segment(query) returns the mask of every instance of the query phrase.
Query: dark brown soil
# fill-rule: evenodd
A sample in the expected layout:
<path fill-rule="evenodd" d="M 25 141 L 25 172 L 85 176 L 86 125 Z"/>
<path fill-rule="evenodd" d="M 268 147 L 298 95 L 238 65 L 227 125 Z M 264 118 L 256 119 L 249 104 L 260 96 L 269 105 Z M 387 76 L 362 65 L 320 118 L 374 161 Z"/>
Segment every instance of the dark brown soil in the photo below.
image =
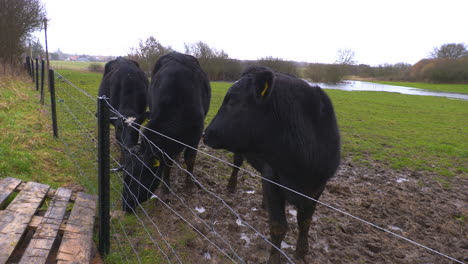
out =
<path fill-rule="evenodd" d="M 468 239 L 467 228 L 468 206 L 468 178 L 465 174 L 453 177 L 449 188 L 444 188 L 436 179 L 442 177 L 429 172 L 396 171 L 377 164 L 367 167 L 357 165 L 345 158 L 337 174 L 328 184 L 320 200 L 325 203 L 463 262 L 468 262 Z M 195 175 L 207 189 L 221 198 L 245 221 L 257 230 L 260 234 L 245 225 L 218 199 L 205 190 L 194 188 L 190 191 L 185 190 L 185 173 L 175 167 L 172 173 L 172 185 L 176 194 L 183 199 L 183 203 L 173 194 L 164 196 L 163 200 L 172 208 L 193 224 L 198 230 L 226 252 L 237 263 L 265 263 L 268 258 L 270 246 L 262 239 L 261 234 L 269 239 L 267 213 L 261 206 L 262 195 L 260 179 L 240 171 L 237 193 L 231 194 L 225 189 L 231 170 L 228 166 L 199 153 Z M 306 258 L 305 263 L 456 263 L 451 260 L 322 205 L 318 205 L 314 215 L 309 236 L 309 253 Z M 199 234 L 193 232 L 182 220 L 156 199 L 151 199 L 145 206 L 154 222 L 158 224 L 168 241 L 176 245 L 175 250 L 184 263 L 233 263 L 229 258 L 213 246 Z M 296 263 L 305 262 L 293 258 L 297 231 L 294 207 L 288 206 L 286 210 L 289 226 L 289 230 L 283 244 L 283 251 Z M 231 155 L 221 151 L 214 151 L 202 145 L 201 150 L 207 151 L 228 161 L 232 160 Z M 164 248 L 172 261 L 176 261 L 174 255 L 169 254 L 170 250 Z M 144 214 L 139 210 L 139 216 Z M 148 249 L 156 247 L 152 245 Z"/>

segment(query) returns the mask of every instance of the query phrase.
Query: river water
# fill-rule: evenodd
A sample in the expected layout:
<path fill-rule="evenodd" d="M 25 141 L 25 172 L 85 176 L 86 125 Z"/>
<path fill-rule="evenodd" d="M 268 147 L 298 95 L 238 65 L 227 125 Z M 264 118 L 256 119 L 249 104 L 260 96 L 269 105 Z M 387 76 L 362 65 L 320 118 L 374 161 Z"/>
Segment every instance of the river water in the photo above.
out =
<path fill-rule="evenodd" d="M 359 81 L 349 81 L 347 80 L 337 84 L 315 83 L 308 82 L 312 85 L 318 85 L 322 88 L 329 89 L 336 89 L 350 91 L 370 91 L 391 92 L 405 94 L 427 96 L 432 96 L 445 97 L 455 99 L 468 100 L 468 94 L 441 92 L 420 89 L 408 87 L 389 85 L 379 84 L 367 82 Z"/>

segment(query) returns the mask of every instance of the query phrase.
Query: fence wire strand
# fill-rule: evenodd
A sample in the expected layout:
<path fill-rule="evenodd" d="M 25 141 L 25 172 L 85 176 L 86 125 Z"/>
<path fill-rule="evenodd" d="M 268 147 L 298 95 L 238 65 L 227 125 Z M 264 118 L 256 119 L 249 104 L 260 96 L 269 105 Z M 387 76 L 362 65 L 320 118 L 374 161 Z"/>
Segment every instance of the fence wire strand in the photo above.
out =
<path fill-rule="evenodd" d="M 280 187 L 293 193 L 320 204 L 333 210 L 366 224 L 371 226 L 379 230 L 383 231 L 417 246 L 456 262 L 464 264 L 462 262 L 456 259 L 445 254 L 428 247 L 422 244 L 400 235 L 393 232 L 356 216 L 323 202 L 308 196 L 278 183 L 274 181 L 264 177 L 258 174 L 237 166 L 233 164 L 208 153 L 188 145 L 180 141 L 154 130 L 142 125 L 135 123 L 131 123 L 131 126 L 135 125 L 134 128 L 138 130 L 140 134 L 144 136 L 140 130 L 143 129 L 151 132 L 160 136 L 164 137 L 185 147 L 190 148 L 211 158 L 219 161 L 234 168 L 236 168 L 249 174 L 250 175 L 261 179 Z M 191 176 L 194 181 L 200 184 L 198 180 L 192 175 Z M 125 117 L 119 113 L 121 118 L 127 118 Z M 152 142 L 147 139 L 151 145 Z M 109 101 L 107 105 L 110 105 Z M 153 146 L 158 147 L 153 144 Z"/>
<path fill-rule="evenodd" d="M 117 243 L 118 247 L 123 254 L 119 254 L 120 257 L 122 261 L 122 263 L 124 263 L 122 255 L 124 255 L 126 259 L 126 263 L 130 263 L 129 262 L 127 255 L 127 254 L 124 253 L 124 250 L 119 238 L 118 237 L 118 236 L 113 235 L 112 238 L 117 241 Z M 114 226 L 114 224 L 111 220 L 110 225 L 111 229 L 112 227 L 113 234 L 117 234 L 116 230 Z"/>
<path fill-rule="evenodd" d="M 144 223 L 138 215 L 134 210 L 132 207 L 133 214 L 137 217 L 138 220 L 142 225 L 145 231 L 153 243 L 164 256 L 167 259 L 168 263 L 172 263 L 169 258 L 165 251 L 163 250 L 159 244 L 152 236 L 146 227 Z M 169 244 L 160 231 L 156 224 L 153 221 L 153 224 L 163 240 L 166 245 L 171 249 L 173 253 L 176 257 L 179 263 L 182 263 L 179 258 L 175 251 Z M 118 192 L 118 191 L 111 180 L 110 184 L 111 183 L 110 185 L 114 191 Z M 148 216 L 146 212 L 144 213 Z M 142 208 L 141 204 L 140 207 Z"/>
<path fill-rule="evenodd" d="M 248 223 L 242 220 L 241 216 L 220 197 L 213 192 L 209 190 L 191 173 L 190 173 L 146 137 L 141 131 L 141 128 L 145 130 L 166 138 L 187 148 L 190 148 L 210 158 L 246 173 L 251 176 L 259 178 L 302 197 L 308 199 L 326 207 L 386 233 L 390 234 L 400 239 L 458 263 L 464 263 L 456 259 L 412 240 L 381 227 L 368 221 L 351 214 L 333 206 L 315 199 L 275 182 L 260 175 L 233 164 L 201 150 L 192 147 L 168 136 L 142 125 L 135 123 L 130 123 L 130 127 L 138 131 L 138 133 L 154 147 L 163 153 L 165 157 L 169 159 L 178 168 L 191 176 L 192 181 L 200 185 L 203 190 L 218 200 L 239 220 L 259 235 L 268 243 L 279 251 L 289 262 L 293 263 L 291 259 L 280 249 L 274 246 L 264 235 L 259 232 Z M 171 207 L 160 198 L 147 188 L 132 175 L 133 179 L 149 192 L 178 217 L 185 222 L 194 230 L 233 262 L 238 263 L 233 259 L 221 248 L 213 242 L 179 213 Z M 92 96 L 84 90 L 74 84 L 57 72 L 59 78 L 84 95 L 96 103 L 98 98 Z M 117 218 L 123 232 L 138 260 L 141 264 L 141 260 L 139 255 L 133 246 L 119 218 Z M 121 114 L 111 106 L 107 99 L 106 101 L 109 107 L 115 114 L 124 120 L 126 117 Z M 88 138 L 94 143 L 96 142 L 86 129 Z M 182 263 L 175 252 L 176 251 L 172 248 L 173 253 L 181 264 Z M 87 127 L 79 121 L 77 122 L 82 129 Z M 78 164 L 81 175 L 84 176 L 84 172 Z M 233 253 L 235 252 L 230 244 L 226 242 Z M 220 236 L 215 230 L 212 224 L 211 229 L 215 233 Z M 73 112 L 67 104 L 63 104 L 68 107 L 68 112 Z M 143 210 L 148 219 L 151 219 L 145 210 Z M 242 259 L 236 254 L 234 255 L 243 263 Z M 170 263 L 168 255 L 163 253 L 163 254 Z M 88 114 L 93 116 L 92 112 L 87 109 Z M 79 120 L 76 115 L 72 115 L 75 120 Z M 128 175 L 132 174 L 124 169 L 124 172 Z M 121 167 L 121 166 L 115 158 L 114 161 Z M 116 232 L 115 227 L 112 226 L 114 232 Z M 161 179 L 162 184 L 167 184 Z M 119 179 L 125 183 L 120 176 Z M 190 210 L 195 216 L 197 214 Z M 80 103 L 83 108 L 87 108 Z M 184 206 L 189 207 L 183 202 Z M 119 242 L 119 247 L 122 245 Z M 129 261 L 125 254 L 128 263 Z M 175 194 L 171 189 L 170 191 Z M 159 234 L 163 237 L 162 233 Z"/>
<path fill-rule="evenodd" d="M 215 230 L 213 225 L 210 225 L 202 218 L 189 206 L 185 203 L 184 199 L 177 195 L 173 189 L 169 187 L 168 183 L 162 180 L 159 176 L 154 173 L 151 174 L 154 176 L 153 181 L 157 179 L 160 180 L 161 183 L 165 185 L 165 186 L 171 193 L 173 195 L 181 202 L 181 204 L 197 218 L 208 228 L 212 230 L 214 234 L 222 240 L 224 244 L 228 246 L 233 254 L 234 255 L 242 262 L 240 263 L 244 263 L 244 262 L 240 256 L 236 253 L 231 244 L 230 244 Z M 152 193 L 154 195 L 159 199 L 159 197 L 140 183 L 135 177 L 126 170 L 124 168 L 124 170 L 128 175 L 132 177 L 133 180 L 138 181 L 139 184 L 148 191 Z M 133 153 L 130 152 L 132 156 L 133 156 L 145 167 L 150 170 L 150 169 L 138 156 Z M 119 164 L 119 167 L 123 168 L 123 166 Z M 123 146 L 119 141 L 118 143 L 122 146 Z M 128 149 L 127 147 L 127 151 L 132 151 Z M 115 159 L 113 161 L 117 162 Z M 125 183 L 124 184 L 127 186 Z"/>

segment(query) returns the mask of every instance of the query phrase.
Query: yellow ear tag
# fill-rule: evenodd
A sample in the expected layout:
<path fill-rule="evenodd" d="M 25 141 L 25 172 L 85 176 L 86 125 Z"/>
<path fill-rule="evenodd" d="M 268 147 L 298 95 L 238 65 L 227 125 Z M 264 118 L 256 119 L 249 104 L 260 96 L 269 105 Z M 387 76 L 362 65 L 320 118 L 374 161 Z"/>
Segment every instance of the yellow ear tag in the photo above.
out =
<path fill-rule="evenodd" d="M 268 88 L 268 84 L 269 83 L 265 82 L 265 86 L 262 92 L 261 93 L 262 98 L 265 94 Z"/>
<path fill-rule="evenodd" d="M 153 163 L 153 167 L 159 167 L 160 165 L 160 161 L 156 159 L 154 165 Z"/>

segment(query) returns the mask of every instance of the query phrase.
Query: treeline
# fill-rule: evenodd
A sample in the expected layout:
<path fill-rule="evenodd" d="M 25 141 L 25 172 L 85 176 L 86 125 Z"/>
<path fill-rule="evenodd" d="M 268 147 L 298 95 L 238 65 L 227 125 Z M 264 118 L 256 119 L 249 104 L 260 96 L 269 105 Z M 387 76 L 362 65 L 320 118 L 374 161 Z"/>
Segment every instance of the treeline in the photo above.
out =
<path fill-rule="evenodd" d="M 321 64 L 310 64 L 305 68 L 303 77 L 311 80 L 315 82 L 332 83 L 336 83 L 349 76 L 355 76 L 367 79 L 391 81 L 415 81 L 435 83 L 468 83 L 468 56 L 456 59 L 452 58 L 439 58 L 423 59 L 413 65 L 405 63 L 388 64 L 384 64 L 376 66 L 371 66 L 363 64 L 357 65 Z"/>
<path fill-rule="evenodd" d="M 356 65 L 352 59 L 355 54 L 349 51 L 339 51 L 339 58 L 335 64 L 309 64 L 305 71 L 305 77 L 317 82 L 324 82 L 335 83 L 340 81 L 346 76 L 352 75 L 364 78 L 368 78 L 380 80 L 399 81 L 417 81 L 437 83 L 468 83 L 468 50 L 466 45 L 462 43 L 448 43 L 435 48 L 430 54 L 430 59 L 423 59 L 413 65 L 405 63 L 385 64 L 372 67 L 364 64 Z"/>
<path fill-rule="evenodd" d="M 298 74 L 297 62 L 288 61 L 278 58 L 268 57 L 253 61 L 246 61 L 230 58 L 228 54 L 223 50 L 218 50 L 201 41 L 194 43 L 189 43 L 184 45 L 184 53 L 189 54 L 197 58 L 202 68 L 207 74 L 209 79 L 213 81 L 235 81 L 239 78 L 244 68 L 253 64 L 260 64 L 271 68 L 276 71 L 297 76 Z M 143 70 L 149 75 L 155 62 L 162 56 L 175 50 L 171 47 L 163 45 L 152 36 L 144 41 L 141 40 L 138 46 L 131 49 L 127 57 L 138 62 Z"/>
<path fill-rule="evenodd" d="M 267 57 L 249 61 L 243 61 L 231 58 L 224 50 L 218 50 L 201 41 L 200 42 L 185 44 L 184 53 L 192 55 L 197 58 L 202 67 L 211 81 L 233 81 L 239 78 L 244 68 L 252 64 L 263 65 L 269 67 L 278 72 L 296 76 L 320 83 L 337 83 L 349 76 L 379 80 L 402 81 L 447 82 L 468 82 L 468 53 L 464 44 L 444 44 L 439 48 L 435 48 L 431 54 L 434 58 L 422 60 L 414 65 L 405 63 L 387 64 L 372 66 L 361 64 L 357 65 L 354 60 L 354 52 L 350 50 L 338 50 L 338 60 L 333 64 L 310 63 L 289 61 L 273 57 Z M 139 46 L 132 49 L 128 57 L 137 61 L 146 73 L 150 73 L 153 66 L 159 57 L 175 50 L 170 47 L 163 46 L 152 36 L 144 41 L 140 41 Z"/>
<path fill-rule="evenodd" d="M 26 47 L 30 45 L 31 33 L 41 28 L 46 15 L 45 9 L 39 0 L 17 0 L 13 1 L 9 0 L 0 0 L 0 30 L 1 34 L 0 39 L 0 63 L 3 69 L 3 73 L 12 72 L 16 72 L 23 64 L 22 56 L 26 49 Z"/>
<path fill-rule="evenodd" d="M 415 80 L 428 82 L 443 83 L 468 83 L 468 56 L 464 56 L 464 57 L 456 59 L 452 58 L 447 58 L 425 59 L 421 60 L 413 66 L 409 72 L 410 80 Z"/>

